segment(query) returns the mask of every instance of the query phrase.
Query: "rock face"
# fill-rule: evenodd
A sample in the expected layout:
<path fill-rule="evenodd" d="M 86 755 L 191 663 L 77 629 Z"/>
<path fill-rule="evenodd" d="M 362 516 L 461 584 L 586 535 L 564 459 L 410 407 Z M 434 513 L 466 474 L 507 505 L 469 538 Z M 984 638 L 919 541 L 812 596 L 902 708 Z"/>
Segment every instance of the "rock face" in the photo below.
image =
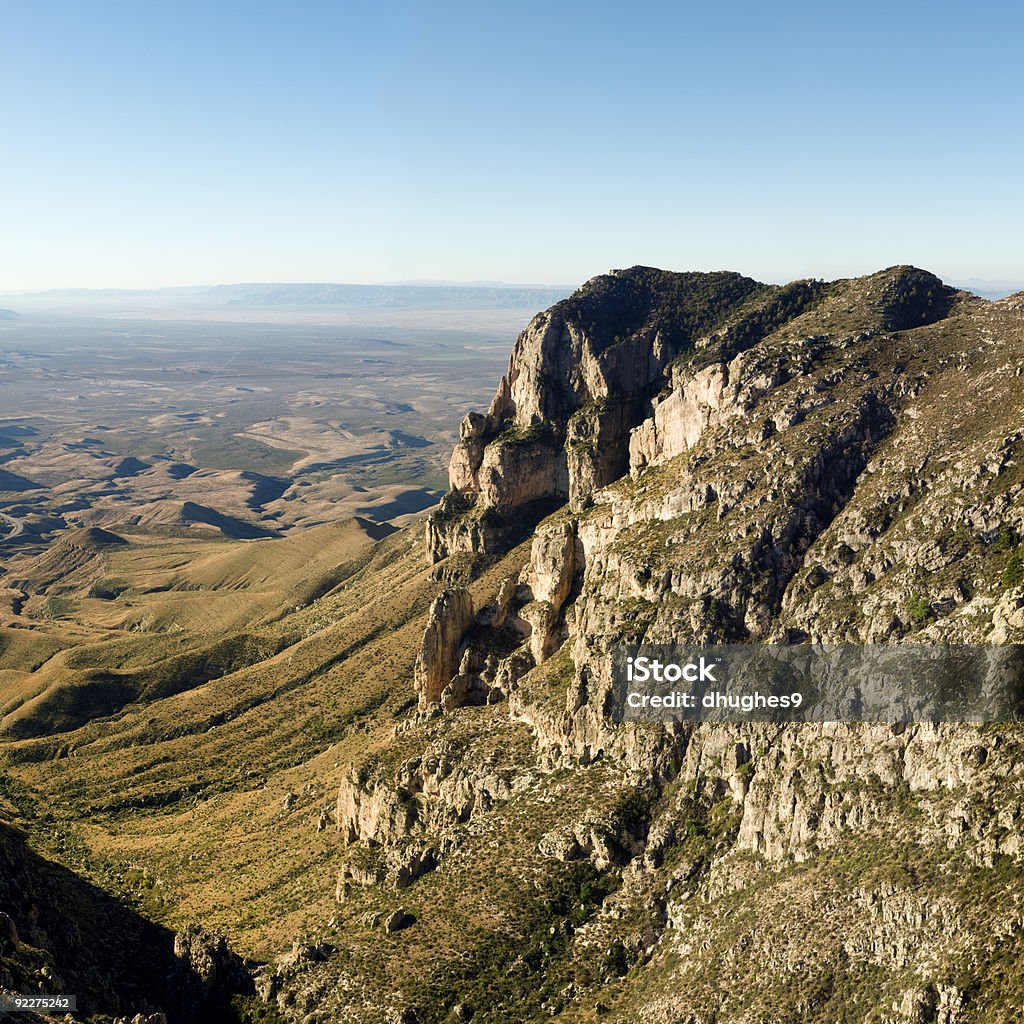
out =
<path fill-rule="evenodd" d="M 415 922 L 415 918 L 406 911 L 404 907 L 397 907 L 383 922 L 384 930 L 388 933 L 394 933 L 410 926 Z"/>
<path fill-rule="evenodd" d="M 255 989 L 253 979 L 242 959 L 230 949 L 225 936 L 211 933 L 199 925 L 191 925 L 174 936 L 174 954 L 179 962 L 179 989 L 176 1002 L 188 1020 L 215 1019 L 230 1012 L 229 1006 L 234 995 L 254 995 Z"/>
<path fill-rule="evenodd" d="M 456 674 L 460 641 L 473 618 L 474 609 L 471 596 L 465 589 L 455 588 L 444 591 L 435 601 L 430 610 L 429 620 L 415 668 L 415 688 L 418 694 L 421 707 L 440 702 L 442 692 Z"/>
<path fill-rule="evenodd" d="M 767 291 L 749 283 L 668 275 L 668 282 L 636 269 L 588 284 L 576 298 L 536 318 L 517 343 L 512 362 L 487 415 L 467 417 L 451 477 L 464 501 L 463 524 L 484 509 L 507 509 L 528 498 L 520 469 L 500 472 L 504 450 L 519 443 L 542 446 L 541 476 L 556 464 L 577 467 L 563 484 L 546 477 L 539 491 L 563 500 L 565 508 L 537 529 L 515 599 L 506 601 L 533 664 L 542 664 L 565 643 L 576 669 L 558 741 L 545 729 L 553 749 L 584 758 L 625 741 L 623 732 L 604 734 L 601 692 L 608 692 L 607 642 L 624 636 L 669 641 L 817 639 L 843 641 L 977 637 L 1000 643 L 1020 634 L 1022 619 L 1013 591 L 988 597 L 975 593 L 979 573 L 995 583 L 1024 534 L 1020 505 L 1021 436 L 1013 411 L 1021 327 L 1012 299 L 991 305 L 953 291 L 922 270 L 896 267 L 864 279 Z M 705 290 L 704 335 L 697 337 L 681 303 L 673 318 L 658 309 L 658 288 L 674 283 Z M 605 468 L 577 456 L 584 421 L 597 439 L 610 423 L 616 438 L 597 443 Z M 983 405 L 961 400 L 965 379 L 991 379 Z M 1001 341 L 976 356 L 961 339 L 995 331 Z M 469 545 L 477 554 L 489 552 L 491 539 L 474 536 Z M 965 620 L 980 613 L 988 624 L 981 632 Z"/>
<path fill-rule="evenodd" d="M 810 281 L 793 284 L 780 302 L 780 291 L 734 274 L 675 274 L 637 266 L 591 280 L 569 299 L 536 317 L 517 340 L 509 365 L 486 415 L 471 412 L 463 422 L 449 472 L 452 490 L 472 501 L 461 514 L 473 520 L 530 506 L 586 503 L 593 492 L 620 477 L 628 466 L 630 431 L 646 417 L 651 399 L 664 386 L 667 369 L 674 359 L 718 334 L 720 344 L 744 347 L 812 301 L 819 287 Z M 432 561 L 458 550 L 471 550 L 463 535 L 475 530 L 448 506 L 427 523 L 427 545 Z M 492 536 L 476 530 L 472 550 L 499 551 L 508 540 L 504 535 Z"/>
<path fill-rule="evenodd" d="M 553 653 L 563 638 L 558 628 L 563 608 L 577 581 L 577 570 L 582 568 L 582 553 L 578 551 L 579 543 L 574 523 L 558 522 L 547 528 L 538 529 L 532 545 L 530 562 L 520 578 L 532 600 L 520 609 L 519 616 L 530 625 L 529 644 L 533 661 L 539 664 Z"/>
<path fill-rule="evenodd" d="M 666 461 L 692 448 L 712 422 L 721 422 L 729 415 L 741 415 L 743 410 L 728 387 L 730 365 L 716 363 L 694 374 L 681 366 L 672 373 L 671 391 L 665 399 L 654 403 L 653 415 L 631 433 L 629 449 L 630 470 L 635 473 L 647 466 Z M 735 362 L 740 364 L 741 358 L 737 357 Z"/>

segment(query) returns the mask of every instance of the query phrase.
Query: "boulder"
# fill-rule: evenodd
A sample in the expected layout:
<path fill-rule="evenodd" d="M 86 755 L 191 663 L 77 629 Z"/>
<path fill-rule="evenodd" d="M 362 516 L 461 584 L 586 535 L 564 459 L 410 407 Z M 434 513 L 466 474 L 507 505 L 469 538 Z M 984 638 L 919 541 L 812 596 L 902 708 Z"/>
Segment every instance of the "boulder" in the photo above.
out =
<path fill-rule="evenodd" d="M 410 926 L 416 921 L 415 917 L 407 912 L 403 906 L 396 909 L 384 919 L 384 930 L 388 933 L 394 933 Z"/>

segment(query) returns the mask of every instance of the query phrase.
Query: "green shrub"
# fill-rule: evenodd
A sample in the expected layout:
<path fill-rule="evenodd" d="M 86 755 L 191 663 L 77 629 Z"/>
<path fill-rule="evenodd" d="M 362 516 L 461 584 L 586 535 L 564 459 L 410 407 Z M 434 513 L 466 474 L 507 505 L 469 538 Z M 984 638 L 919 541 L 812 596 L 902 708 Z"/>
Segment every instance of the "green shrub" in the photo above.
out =
<path fill-rule="evenodd" d="M 931 605 L 922 595 L 915 593 L 908 598 L 905 603 L 905 609 L 909 617 L 914 624 L 920 626 L 933 619 L 933 615 Z"/>
<path fill-rule="evenodd" d="M 93 584 L 88 593 L 89 597 L 107 600 L 116 600 L 128 587 L 124 580 L 117 578 L 104 578 Z"/>
<path fill-rule="evenodd" d="M 1002 573 L 1001 580 L 1003 587 L 1016 587 L 1024 585 L 1024 552 L 1019 548 L 1010 555 Z"/>
<path fill-rule="evenodd" d="M 534 423 L 526 427 L 511 426 L 502 432 L 497 439 L 498 443 L 508 446 L 524 446 L 534 444 L 540 444 L 557 445 L 557 439 L 554 430 L 549 424 L 541 423 Z"/>
<path fill-rule="evenodd" d="M 1003 527 L 995 539 L 992 545 L 992 550 L 998 553 L 1001 553 L 1013 550 L 1019 543 L 1019 539 L 1013 529 L 1009 527 Z"/>

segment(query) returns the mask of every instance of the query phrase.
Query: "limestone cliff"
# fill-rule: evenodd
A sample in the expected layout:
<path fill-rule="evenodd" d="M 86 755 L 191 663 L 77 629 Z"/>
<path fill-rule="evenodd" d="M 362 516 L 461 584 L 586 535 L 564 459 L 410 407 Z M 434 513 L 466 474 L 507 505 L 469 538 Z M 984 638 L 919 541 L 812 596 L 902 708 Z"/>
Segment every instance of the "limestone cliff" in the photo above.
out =
<path fill-rule="evenodd" d="M 415 670 L 415 686 L 422 706 L 439 701 L 443 690 L 455 676 L 460 642 L 473 617 L 473 605 L 471 595 L 463 588 L 448 589 L 438 596 L 431 607 L 429 620 Z"/>
<path fill-rule="evenodd" d="M 508 523 L 511 510 L 525 508 L 527 522 L 567 500 L 580 507 L 594 491 L 617 479 L 628 468 L 630 431 L 647 416 L 650 401 L 667 384 L 666 370 L 679 355 L 705 345 L 741 349 L 814 302 L 821 288 L 813 282 L 799 282 L 784 289 L 762 285 L 734 273 L 674 274 L 640 266 L 593 279 L 568 299 L 534 318 L 515 344 L 509 367 L 486 414 L 470 413 L 463 422 L 450 467 L 450 487 L 464 499 L 460 506 L 450 501 L 428 524 L 428 549 L 433 560 L 458 550 L 501 550 L 512 530 L 487 536 L 464 521 L 483 519 Z"/>

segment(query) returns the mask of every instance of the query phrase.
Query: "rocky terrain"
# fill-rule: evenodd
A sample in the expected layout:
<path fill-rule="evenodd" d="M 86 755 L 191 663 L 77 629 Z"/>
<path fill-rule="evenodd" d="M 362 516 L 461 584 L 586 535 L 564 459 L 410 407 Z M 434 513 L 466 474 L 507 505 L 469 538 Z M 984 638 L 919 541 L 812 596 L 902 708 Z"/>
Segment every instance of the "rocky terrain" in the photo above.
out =
<path fill-rule="evenodd" d="M 1024 813 L 1019 725 L 612 725 L 608 714 L 611 646 L 628 642 L 1024 642 L 1024 294 L 988 302 L 912 267 L 894 267 L 862 279 L 767 286 L 735 274 L 677 274 L 639 267 L 597 278 L 534 319 L 520 336 L 488 412 L 467 415 L 450 466 L 451 489 L 427 523 L 380 536 L 344 534 L 299 598 L 271 586 L 276 559 L 301 579 L 302 536 L 155 553 L 114 525 L 70 535 L 42 555 L 7 566 L 2 642 L 4 812 L 40 854 L 134 907 L 158 952 L 205 976 L 193 945 L 220 950 L 216 1005 L 244 1020 L 446 1022 L 602 1021 L 707 1024 L 804 1021 L 957 1024 L 1024 1017 Z M 92 966 L 62 935 L 33 929 L 31 908 L 12 900 L 1 964 L 12 980 L 44 986 L 43 963 L 93 993 L 122 962 Z M 90 996 L 94 1019 L 131 1012 L 191 1013 L 139 969 L 131 1008 Z M 64 600 L 59 626 L 37 613 L 48 592 Z M 202 608 L 233 603 L 235 614 L 204 625 Z"/>

